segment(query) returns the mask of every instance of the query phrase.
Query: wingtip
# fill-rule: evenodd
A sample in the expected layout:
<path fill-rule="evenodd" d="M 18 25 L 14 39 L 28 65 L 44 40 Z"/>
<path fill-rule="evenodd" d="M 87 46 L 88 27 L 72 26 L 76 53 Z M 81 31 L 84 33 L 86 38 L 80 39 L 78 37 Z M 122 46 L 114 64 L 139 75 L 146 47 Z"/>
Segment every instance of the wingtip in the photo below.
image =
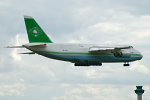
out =
<path fill-rule="evenodd" d="M 33 17 L 25 15 L 24 14 L 24 18 L 28 18 L 32 19 Z"/>

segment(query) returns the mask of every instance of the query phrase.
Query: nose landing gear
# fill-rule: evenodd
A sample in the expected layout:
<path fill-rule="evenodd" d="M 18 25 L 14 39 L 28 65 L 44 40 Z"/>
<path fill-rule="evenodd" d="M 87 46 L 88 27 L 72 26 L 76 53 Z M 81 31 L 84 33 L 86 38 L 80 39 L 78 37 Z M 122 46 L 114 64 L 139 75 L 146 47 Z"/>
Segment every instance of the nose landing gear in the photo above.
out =
<path fill-rule="evenodd" d="M 125 62 L 124 66 L 123 64 L 124 67 L 129 66 L 130 66 L 129 62 Z"/>

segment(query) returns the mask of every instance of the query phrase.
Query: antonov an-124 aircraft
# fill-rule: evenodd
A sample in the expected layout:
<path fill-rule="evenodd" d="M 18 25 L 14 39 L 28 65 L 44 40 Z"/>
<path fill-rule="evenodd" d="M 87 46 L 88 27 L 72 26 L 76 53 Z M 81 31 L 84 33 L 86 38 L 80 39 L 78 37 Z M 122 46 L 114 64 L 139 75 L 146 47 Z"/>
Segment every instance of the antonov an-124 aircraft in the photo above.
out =
<path fill-rule="evenodd" d="M 121 62 L 125 63 L 122 65 L 126 66 L 129 66 L 129 62 L 130 62 L 142 59 L 142 54 L 131 46 L 110 46 L 106 46 L 94 44 L 81 44 L 63 43 L 53 43 L 51 40 L 45 33 L 33 18 L 29 16 L 24 16 L 25 23 L 28 36 L 29 42 L 28 44 L 24 44 L 21 46 L 9 46 L 6 48 L 25 48 L 31 51 L 32 52 L 20 53 L 21 54 L 37 54 L 50 58 L 58 60 L 66 61 L 74 63 L 75 66 L 101 66 L 103 62 L 104 63 L 117 63 Z"/>

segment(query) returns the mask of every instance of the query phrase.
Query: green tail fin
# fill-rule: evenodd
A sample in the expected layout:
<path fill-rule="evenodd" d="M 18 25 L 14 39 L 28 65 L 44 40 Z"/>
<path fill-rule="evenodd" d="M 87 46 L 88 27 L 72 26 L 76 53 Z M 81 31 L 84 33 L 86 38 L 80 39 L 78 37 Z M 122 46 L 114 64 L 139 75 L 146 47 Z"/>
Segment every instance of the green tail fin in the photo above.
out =
<path fill-rule="evenodd" d="M 25 23 L 28 36 L 29 42 L 30 43 L 36 43 L 34 42 L 43 43 L 52 43 L 52 42 L 49 38 L 37 23 L 32 17 L 28 16 L 24 16 Z"/>

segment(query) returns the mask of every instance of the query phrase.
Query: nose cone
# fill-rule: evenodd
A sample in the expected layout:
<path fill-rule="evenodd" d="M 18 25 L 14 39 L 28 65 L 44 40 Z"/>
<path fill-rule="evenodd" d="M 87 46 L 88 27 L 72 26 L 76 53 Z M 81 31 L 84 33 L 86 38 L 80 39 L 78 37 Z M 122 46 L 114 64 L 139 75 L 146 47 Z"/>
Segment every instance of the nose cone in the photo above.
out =
<path fill-rule="evenodd" d="M 138 56 L 137 60 L 141 60 L 143 57 L 143 56 L 139 51 L 137 55 L 138 55 Z"/>
<path fill-rule="evenodd" d="M 140 61 L 143 57 L 143 56 L 140 52 L 139 56 L 140 54 L 140 59 L 139 59 Z"/>
<path fill-rule="evenodd" d="M 143 56 L 138 50 L 134 49 L 134 53 L 136 54 L 136 58 L 137 60 L 141 60 L 143 57 Z"/>

